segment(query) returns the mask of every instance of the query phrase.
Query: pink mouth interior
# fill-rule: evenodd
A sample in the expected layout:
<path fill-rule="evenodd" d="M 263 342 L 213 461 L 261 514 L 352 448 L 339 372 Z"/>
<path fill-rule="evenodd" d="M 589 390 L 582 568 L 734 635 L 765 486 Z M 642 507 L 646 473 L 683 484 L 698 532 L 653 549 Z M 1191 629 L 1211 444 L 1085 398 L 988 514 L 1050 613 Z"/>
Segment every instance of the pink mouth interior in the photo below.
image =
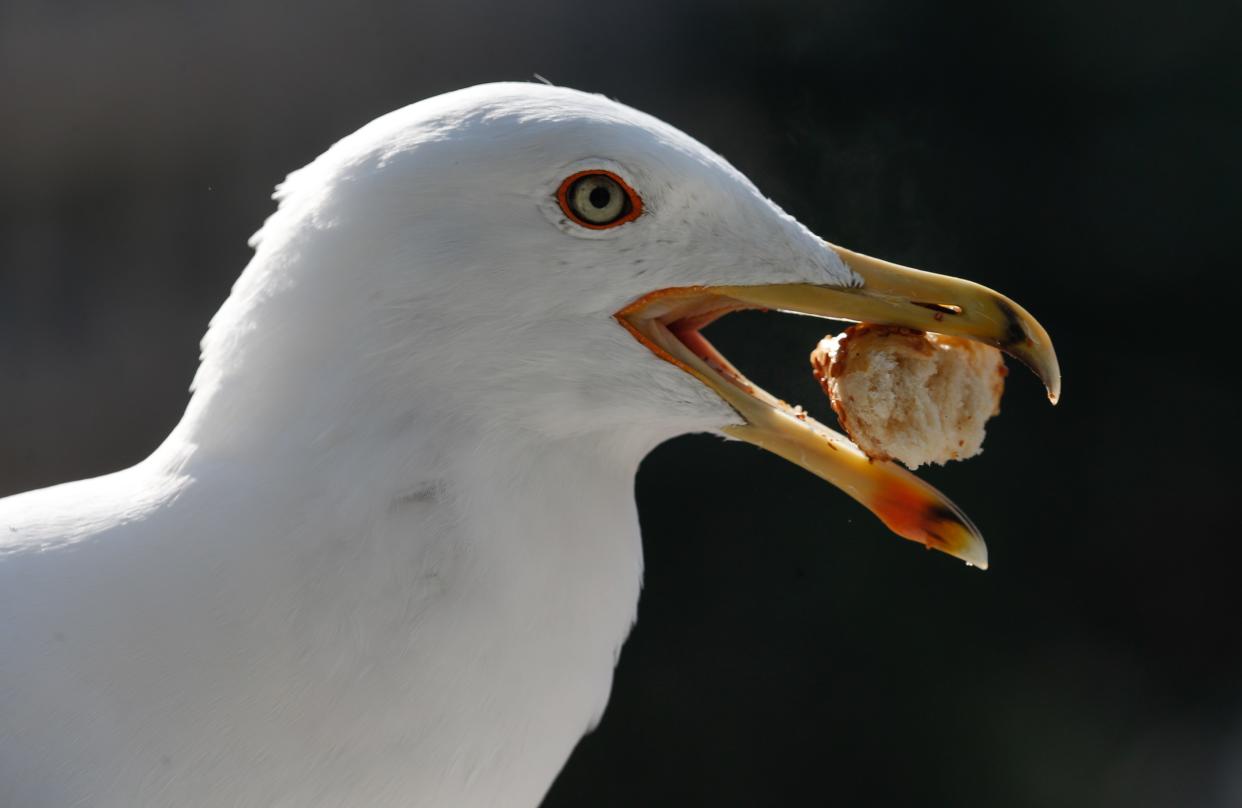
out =
<path fill-rule="evenodd" d="M 685 317 L 671 321 L 665 326 L 678 340 L 716 372 L 748 393 L 753 393 L 754 388 L 746 379 L 700 332 L 704 328 L 730 312 L 740 310 L 741 307 L 726 307 L 701 314 Z"/>

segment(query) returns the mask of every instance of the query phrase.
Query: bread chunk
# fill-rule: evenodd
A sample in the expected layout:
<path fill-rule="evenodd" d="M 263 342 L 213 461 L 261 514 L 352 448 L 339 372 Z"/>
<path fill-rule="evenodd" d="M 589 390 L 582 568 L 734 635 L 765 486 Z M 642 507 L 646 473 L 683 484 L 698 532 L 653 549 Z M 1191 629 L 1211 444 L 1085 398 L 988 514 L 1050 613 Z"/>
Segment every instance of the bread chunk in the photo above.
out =
<path fill-rule="evenodd" d="M 971 458 L 981 452 L 986 420 L 997 414 L 1007 371 L 1000 351 L 971 340 L 889 326 L 858 324 L 836 336 L 824 337 L 811 356 L 812 367 L 847 434 L 871 459 L 897 459 L 912 469 L 924 464 Z"/>

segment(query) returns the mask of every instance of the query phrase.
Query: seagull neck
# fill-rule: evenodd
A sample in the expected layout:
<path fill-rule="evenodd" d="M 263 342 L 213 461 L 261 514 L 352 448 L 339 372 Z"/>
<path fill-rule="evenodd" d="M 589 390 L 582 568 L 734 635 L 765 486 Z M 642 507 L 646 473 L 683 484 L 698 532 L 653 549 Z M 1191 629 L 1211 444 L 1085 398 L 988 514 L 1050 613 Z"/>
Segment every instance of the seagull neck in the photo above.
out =
<path fill-rule="evenodd" d="M 312 804 L 343 782 L 353 789 L 341 804 L 380 805 L 399 793 L 421 805 L 536 805 L 583 733 L 599 719 L 607 700 L 617 653 L 635 617 L 643 559 L 632 489 L 637 457 L 618 448 L 634 443 L 598 436 L 551 441 L 525 431 L 453 432 L 423 443 L 405 471 L 422 470 L 427 486 L 392 497 L 386 459 L 363 461 L 339 450 L 316 466 L 248 467 L 226 459 L 184 459 L 184 484 L 109 539 L 81 543 L 81 586 L 26 588 L 51 624 L 77 627 L 56 649 L 67 668 L 108 690 L 65 685 L 55 676 L 28 713 L 42 717 L 33 748 L 64 748 L 57 761 L 104 761 L 95 769 L 68 764 L 74 798 L 114 782 L 139 794 L 148 759 L 168 784 L 171 803 L 189 804 L 206 792 L 220 805 L 244 803 L 243 789 L 266 803 Z M 108 710 L 84 732 L 52 737 L 70 710 L 94 717 L 99 704 L 140 705 L 134 709 Z M 148 468 L 110 483 L 149 488 Z M 116 490 L 99 501 L 120 502 Z"/>
<path fill-rule="evenodd" d="M 633 488 L 638 459 L 610 439 L 597 436 L 551 441 L 508 435 L 503 440 L 485 439 L 455 459 L 443 495 L 457 520 L 455 565 L 468 574 L 453 579 L 467 587 L 480 619 L 479 636 L 492 634 L 501 675 L 483 680 L 475 687 L 484 703 L 523 704 L 513 716 L 502 716 L 507 742 L 548 756 L 548 780 L 559 769 L 580 736 L 600 719 L 607 702 L 617 655 L 636 618 L 644 558 Z M 515 685 L 522 689 L 522 697 L 505 695 Z"/>

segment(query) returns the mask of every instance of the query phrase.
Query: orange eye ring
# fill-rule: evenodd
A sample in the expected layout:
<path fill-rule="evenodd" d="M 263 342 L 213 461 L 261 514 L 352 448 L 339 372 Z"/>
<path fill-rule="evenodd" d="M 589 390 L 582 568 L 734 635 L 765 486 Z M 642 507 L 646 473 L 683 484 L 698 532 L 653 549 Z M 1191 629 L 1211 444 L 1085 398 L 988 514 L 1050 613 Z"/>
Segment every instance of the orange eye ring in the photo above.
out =
<path fill-rule="evenodd" d="M 590 169 L 573 173 L 563 181 L 557 190 L 556 197 L 560 207 L 565 216 L 579 226 L 594 230 L 601 230 L 613 228 L 637 219 L 643 212 L 642 198 L 617 174 L 603 169 Z M 615 185 L 624 195 L 623 204 L 618 214 L 604 221 L 591 221 L 584 217 L 583 213 L 577 206 L 583 181 L 606 180 L 609 185 Z"/>

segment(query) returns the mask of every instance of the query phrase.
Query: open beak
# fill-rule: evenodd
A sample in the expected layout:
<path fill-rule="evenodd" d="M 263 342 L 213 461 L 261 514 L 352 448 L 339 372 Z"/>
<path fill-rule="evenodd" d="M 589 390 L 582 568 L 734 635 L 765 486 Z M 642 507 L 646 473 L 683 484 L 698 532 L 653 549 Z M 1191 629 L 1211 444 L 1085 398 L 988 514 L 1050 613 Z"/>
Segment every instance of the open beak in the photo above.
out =
<path fill-rule="evenodd" d="M 1053 404 L 1060 396 L 1060 370 L 1048 334 L 1030 314 L 1008 298 L 973 282 L 907 268 L 829 245 L 862 280 L 861 286 L 845 287 L 797 284 L 679 287 L 655 291 L 626 306 L 614 316 L 646 347 L 709 386 L 738 412 L 743 423 L 723 427 L 722 432 L 774 452 L 834 484 L 868 508 L 898 535 L 947 553 L 980 568 L 987 568 L 987 549 L 981 534 L 965 514 L 939 491 L 892 462 L 869 460 L 851 441 L 751 383 L 701 335 L 700 329 L 729 312 L 747 309 L 777 310 L 838 320 L 893 325 L 973 339 L 997 347 L 1024 362 L 1043 382 Z"/>

